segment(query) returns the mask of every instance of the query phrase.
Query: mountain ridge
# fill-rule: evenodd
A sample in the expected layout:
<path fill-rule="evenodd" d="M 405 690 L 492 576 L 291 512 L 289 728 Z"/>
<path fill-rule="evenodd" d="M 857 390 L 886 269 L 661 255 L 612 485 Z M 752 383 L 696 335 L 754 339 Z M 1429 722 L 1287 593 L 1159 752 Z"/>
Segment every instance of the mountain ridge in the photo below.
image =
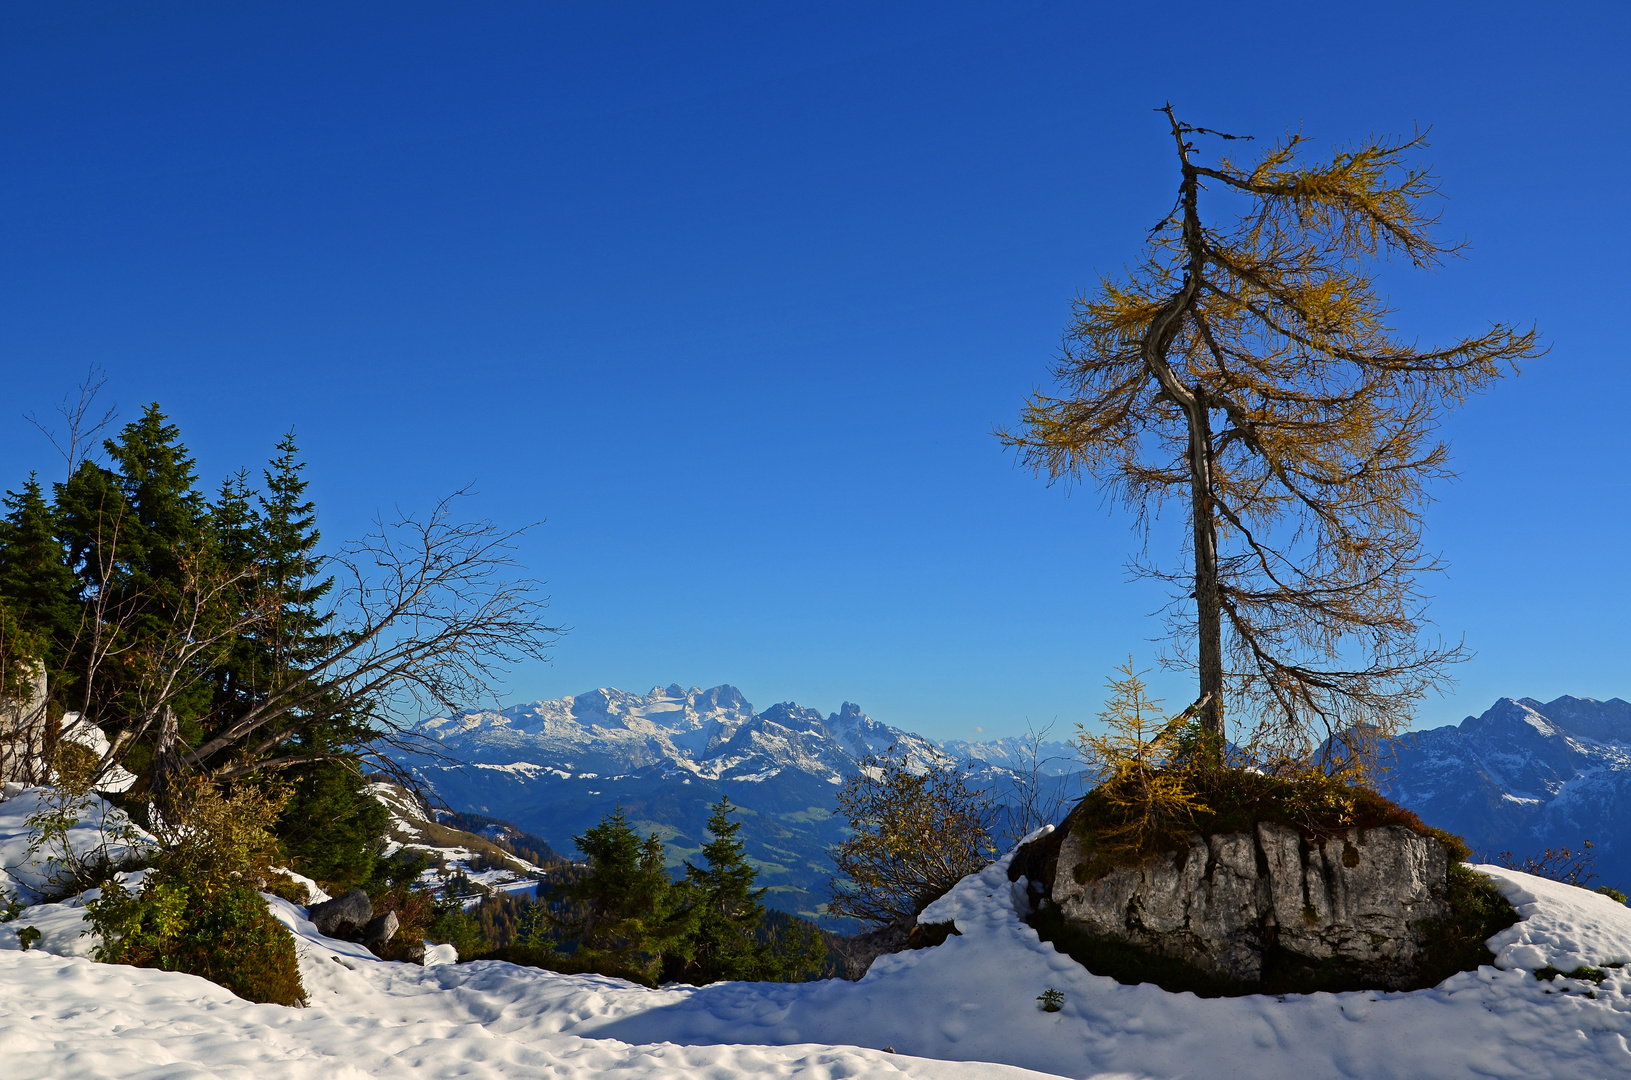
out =
<path fill-rule="evenodd" d="M 738 689 L 727 684 L 707 689 L 670 684 L 641 695 L 605 687 L 567 697 L 429 719 L 416 729 L 464 764 L 451 765 L 427 755 L 403 762 L 455 809 L 504 818 L 544 838 L 559 851 L 571 851 L 573 838 L 619 804 L 640 829 L 661 835 L 675 865 L 701 851 L 708 808 L 724 794 L 740 807 L 744 842 L 775 907 L 814 917 L 832 867 L 825 852 L 845 835 L 833 812 L 838 787 L 866 756 L 897 747 L 917 769 L 939 756 L 969 763 L 979 779 L 1011 803 L 1019 785 L 1033 780 L 1051 791 L 1078 791 L 1085 767 L 1071 746 L 1061 742 L 1038 743 L 1035 762 L 1026 738 L 940 742 L 879 722 L 848 701 L 830 715 L 785 701 L 756 712 Z M 1520 858 L 1557 845 L 1579 850 L 1591 840 L 1601 884 L 1631 885 L 1631 843 L 1619 823 L 1631 819 L 1631 703 L 1565 696 L 1544 704 L 1531 698 L 1501 698 L 1485 712 L 1454 725 L 1407 733 L 1394 740 L 1384 790 L 1432 824 L 1459 833 L 1487 858 L 1509 850 Z"/>
<path fill-rule="evenodd" d="M 429 754 L 404 754 L 398 759 L 454 809 L 502 818 L 542 837 L 558 851 L 572 851 L 573 838 L 619 805 L 638 829 L 659 834 L 674 866 L 699 856 L 710 806 L 726 795 L 740 808 L 741 838 L 774 907 L 814 918 L 824 898 L 831 868 L 826 852 L 845 835 L 845 824 L 833 815 L 838 787 L 869 755 L 903 752 L 913 770 L 948 757 L 973 763 L 982 783 L 999 791 L 1012 790 L 1025 766 L 1020 739 L 942 744 L 875 720 L 849 701 L 827 716 L 790 701 L 756 711 L 735 686 L 723 685 L 707 689 L 670 684 L 642 695 L 605 687 L 565 697 L 427 719 L 414 729 L 458 765 Z M 1073 752 L 1063 743 L 1046 743 L 1041 749 L 1043 775 L 1067 784 Z"/>

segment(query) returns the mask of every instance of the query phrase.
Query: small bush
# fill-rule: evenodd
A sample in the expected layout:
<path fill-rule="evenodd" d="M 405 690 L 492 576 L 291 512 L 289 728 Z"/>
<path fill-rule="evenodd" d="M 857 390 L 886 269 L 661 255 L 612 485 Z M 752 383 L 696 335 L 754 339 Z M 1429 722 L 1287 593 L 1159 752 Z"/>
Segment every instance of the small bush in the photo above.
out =
<path fill-rule="evenodd" d="M 1036 998 L 1040 1004 L 1042 1011 L 1052 1013 L 1061 1011 L 1066 996 L 1060 990 L 1049 988 Z"/>
<path fill-rule="evenodd" d="M 1510 851 L 1501 851 L 1492 861 L 1503 867 L 1582 888 L 1589 888 L 1588 883 L 1596 878 L 1594 844 L 1588 839 L 1578 851 L 1563 846 L 1547 848 L 1540 854 L 1519 858 Z"/>
<path fill-rule="evenodd" d="M 92 905 L 92 922 L 103 932 L 104 944 L 96 950 L 96 960 L 199 975 L 250 1001 L 301 1006 L 305 1001 L 292 937 L 256 891 L 242 884 L 206 883 L 193 887 L 178 882 L 151 878 L 140 892 L 132 893 L 112 883 Z"/>
<path fill-rule="evenodd" d="M 830 897 L 825 909 L 830 916 L 849 917 L 879 926 L 916 915 L 967 876 L 984 868 L 997 853 L 989 833 L 996 807 L 991 793 L 969 786 L 967 771 L 945 758 L 921 772 L 913 772 L 908 754 L 893 747 L 884 755 L 864 758 L 857 773 L 846 779 L 837 796 L 838 810 L 853 832 L 831 853 L 837 872 L 829 881 Z"/>
<path fill-rule="evenodd" d="M 1581 966 L 1566 972 L 1551 966 L 1546 966 L 1534 971 L 1536 979 L 1543 981 L 1551 981 L 1560 976 L 1568 978 L 1590 981 L 1600 984 L 1607 976 L 1607 972 L 1601 969 L 1587 966 Z"/>
<path fill-rule="evenodd" d="M 391 941 L 375 949 L 382 959 L 415 962 L 421 958 L 422 942 L 453 944 L 461 960 L 487 956 L 493 945 L 479 920 L 463 910 L 461 901 L 453 895 L 438 897 L 430 892 L 399 885 L 370 896 L 376 917 L 393 911 L 398 916 L 398 929 Z"/>
<path fill-rule="evenodd" d="M 97 960 L 191 973 L 214 981 L 248 1000 L 293 1005 L 305 1002 L 291 934 L 270 912 L 256 889 L 273 877 L 269 862 L 278 852 L 270 828 L 283 804 L 282 790 L 243 787 L 229 793 L 206 783 L 181 788 L 165 822 L 154 825 L 161 843 L 150 873 L 136 893 L 111 879 L 87 906 L 88 919 L 103 941 L 96 951 Z"/>
<path fill-rule="evenodd" d="M 1420 968 L 1422 986 L 1432 986 L 1458 972 L 1471 970 L 1493 962 L 1494 956 L 1485 944 L 1488 939 L 1518 921 L 1517 911 L 1488 877 L 1458 861 L 1448 867 L 1447 898 L 1450 916 L 1429 939 L 1429 948 Z"/>

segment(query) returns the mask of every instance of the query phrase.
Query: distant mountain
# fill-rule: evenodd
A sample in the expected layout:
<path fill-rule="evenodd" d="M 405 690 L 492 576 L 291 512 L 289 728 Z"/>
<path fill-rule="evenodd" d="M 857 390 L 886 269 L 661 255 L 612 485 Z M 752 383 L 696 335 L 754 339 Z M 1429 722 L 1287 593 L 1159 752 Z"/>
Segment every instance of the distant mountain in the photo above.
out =
<path fill-rule="evenodd" d="M 1428 823 L 1462 834 L 1475 849 L 1491 856 L 1506 849 L 1521 857 L 1555 845 L 1579 850 L 1585 840 L 1593 843 L 1600 883 L 1625 889 L 1631 881 L 1631 703 L 1616 698 L 1606 702 L 1565 696 L 1545 704 L 1531 699 L 1502 698 L 1486 712 L 1459 724 L 1405 735 L 1396 741 L 1396 762 L 1388 781 L 1392 798 L 1416 811 Z"/>
<path fill-rule="evenodd" d="M 570 858 L 576 851 L 572 840 L 620 803 L 639 829 L 660 834 L 674 862 L 699 859 L 709 807 L 724 793 L 741 809 L 742 837 L 773 907 L 811 917 L 824 898 L 831 865 L 826 851 L 843 838 L 842 823 L 833 817 L 837 788 L 863 757 L 896 747 L 921 765 L 940 755 L 974 763 L 977 779 L 1011 802 L 1017 781 L 1031 771 L 1032 756 L 1023 739 L 939 742 L 878 722 L 849 702 L 829 716 L 787 701 L 758 712 L 730 685 L 704 690 L 670 685 L 642 695 L 604 688 L 575 696 L 427 720 L 417 729 L 460 765 L 421 756 L 402 760 L 454 810 L 510 821 Z M 1564 697 L 1550 703 L 1505 699 L 1462 724 L 1409 734 L 1397 740 L 1389 794 L 1433 824 L 1461 834 L 1480 852 L 1530 855 L 1548 846 L 1593 844 L 1601 884 L 1631 885 L 1631 703 Z M 1039 778 L 1053 791 L 1072 794 L 1081 791 L 1081 765 L 1072 747 L 1053 741 L 1037 748 Z"/>
<path fill-rule="evenodd" d="M 402 760 L 454 810 L 501 818 L 543 838 L 558 852 L 574 853 L 573 839 L 620 803 L 640 830 L 658 832 L 674 860 L 699 859 L 709 807 L 724 793 L 741 808 L 742 835 L 772 906 L 811 917 L 824 898 L 831 866 L 826 849 L 842 840 L 842 824 L 833 818 L 837 788 L 865 756 L 895 748 L 920 765 L 942 755 L 974 762 L 982 782 L 1006 792 L 1029 767 L 1029 756 L 1019 739 L 939 745 L 921 736 L 882 724 L 849 702 L 829 716 L 787 701 L 756 712 L 735 687 L 689 688 L 673 685 L 641 695 L 605 688 L 549 701 L 429 719 L 416 729 L 461 765 L 441 762 L 426 754 Z M 1041 744 L 1039 771 L 1057 785 L 1074 773 L 1073 750 L 1061 743 Z"/>

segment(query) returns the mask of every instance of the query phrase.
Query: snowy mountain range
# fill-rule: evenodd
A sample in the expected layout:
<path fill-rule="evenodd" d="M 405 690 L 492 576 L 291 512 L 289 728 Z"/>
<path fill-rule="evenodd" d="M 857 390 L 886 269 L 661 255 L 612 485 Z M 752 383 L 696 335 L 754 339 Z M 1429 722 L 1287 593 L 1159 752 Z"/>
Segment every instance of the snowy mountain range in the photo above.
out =
<path fill-rule="evenodd" d="M 828 716 L 787 701 L 757 712 L 732 685 L 686 689 L 673 684 L 642 695 L 607 688 L 549 701 L 429 719 L 416 729 L 460 765 L 437 761 L 427 754 L 402 760 L 452 808 L 502 818 L 546 839 L 557 851 L 574 852 L 573 838 L 619 804 L 639 829 L 660 834 L 673 860 L 698 858 L 709 808 L 723 793 L 742 809 L 742 838 L 775 907 L 811 916 L 826 896 L 827 848 L 842 838 L 841 823 L 832 817 L 838 787 L 864 757 L 895 749 L 920 766 L 944 756 L 973 762 L 983 782 L 1007 792 L 1030 761 L 1021 739 L 940 744 L 874 720 L 850 702 Z M 1042 743 L 1040 768 L 1050 784 L 1068 786 L 1080 763 L 1065 743 Z"/>
<path fill-rule="evenodd" d="M 942 755 L 972 763 L 980 780 L 1008 800 L 1032 764 L 1024 739 L 942 743 L 881 723 L 848 702 L 829 716 L 787 701 L 757 712 L 734 686 L 683 689 L 675 684 L 643 695 L 605 688 L 574 696 L 426 720 L 417 729 L 459 765 L 424 756 L 403 761 L 452 808 L 509 820 L 564 853 L 574 852 L 573 839 L 620 803 L 639 829 L 660 834 L 674 862 L 698 858 L 709 808 L 723 793 L 742 809 L 743 837 L 773 906 L 813 917 L 832 868 L 826 850 L 843 838 L 841 823 L 832 816 L 838 787 L 863 757 L 895 747 L 920 764 Z M 1591 840 L 1600 884 L 1631 886 L 1631 842 L 1623 824 L 1631 819 L 1631 703 L 1564 697 L 1550 703 L 1505 699 L 1463 724 L 1408 734 L 1396 741 L 1388 793 L 1431 823 L 1461 834 L 1486 857 L 1509 850 L 1522 858 L 1555 844 L 1577 849 Z M 1039 746 L 1041 780 L 1051 793 L 1074 795 L 1082 790 L 1081 762 L 1071 747 L 1054 741 Z"/>
<path fill-rule="evenodd" d="M 1389 794 L 1431 824 L 1462 834 L 1475 850 L 1491 857 L 1505 850 L 1525 857 L 1553 845 L 1580 850 L 1586 841 L 1592 842 L 1599 882 L 1625 889 L 1631 881 L 1631 703 L 1617 698 L 1606 701 L 1564 696 L 1546 704 L 1530 699 L 1502 698 L 1481 715 L 1454 725 L 1409 734 L 1397 740 Z"/>

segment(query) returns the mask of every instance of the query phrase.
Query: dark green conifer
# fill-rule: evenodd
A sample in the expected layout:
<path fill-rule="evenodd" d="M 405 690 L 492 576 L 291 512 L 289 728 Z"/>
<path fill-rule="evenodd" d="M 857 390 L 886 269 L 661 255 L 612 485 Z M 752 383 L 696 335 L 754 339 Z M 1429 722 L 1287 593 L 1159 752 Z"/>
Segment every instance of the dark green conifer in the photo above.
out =
<path fill-rule="evenodd" d="M 322 575 L 315 505 L 305 494 L 308 484 L 293 430 L 277 442 L 277 452 L 264 472 L 265 489 L 255 493 L 244 470 L 224 483 L 210 512 L 217 558 L 225 571 L 243 579 L 237 595 L 242 606 L 260 605 L 267 615 L 246 625 L 215 673 L 214 720 L 218 725 L 234 721 L 297 676 L 300 669 L 326 655 L 332 644 L 326 629 L 329 618 L 317 608 L 334 583 Z M 370 878 L 388 817 L 385 807 L 369 794 L 354 748 L 369 738 L 366 712 L 335 710 L 324 702 L 314 704 L 334 717 L 303 728 L 300 735 L 272 751 L 273 761 L 317 757 L 278 771 L 293 789 L 274 830 L 292 867 L 336 890 L 351 887 Z"/>
<path fill-rule="evenodd" d="M 118 562 L 128 577 L 127 588 L 151 591 L 160 602 L 150 613 L 152 619 L 164 618 L 183 590 L 184 560 L 199 555 L 206 544 L 207 504 L 197 485 L 193 459 L 179 439 L 179 427 L 170 423 L 155 403 L 148 406 L 140 419 L 124 427 L 116 438 L 105 441 L 104 448 L 117 469 L 114 479 L 128 512 L 120 524 Z"/>
<path fill-rule="evenodd" d="M 682 961 L 687 954 L 692 922 L 684 891 L 674 885 L 665 868 L 663 844 L 654 832 L 642 842 L 629 824 L 620 806 L 573 841 L 589 860 L 588 872 L 559 890 L 563 906 L 551 919 L 562 936 L 576 943 L 575 957 L 595 971 L 654 984 L 666 957 Z"/>
<path fill-rule="evenodd" d="M 146 714 L 159 694 L 163 719 L 124 754 L 124 765 L 139 773 L 149 772 L 161 788 L 181 747 L 197 741 L 214 696 L 209 676 L 219 658 L 202 654 L 196 642 L 214 642 L 230 612 L 221 608 L 225 598 L 211 586 L 217 579 L 206 499 L 197 488 L 192 460 L 178 433 L 155 403 L 103 445 L 113 469 L 84 461 L 56 492 L 59 536 L 82 583 L 82 596 L 96 594 L 101 610 L 86 620 L 96 633 L 80 635 L 69 664 L 78 683 L 75 705 L 95 722 Z M 156 752 L 166 762 L 154 772 Z"/>
<path fill-rule="evenodd" d="M 259 602 L 261 588 L 257 564 L 261 530 L 260 522 L 252 503 L 254 493 L 249 484 L 247 470 L 242 470 L 222 483 L 210 513 L 216 557 L 223 571 L 238 580 L 234 593 L 239 610 L 246 610 Z M 263 669 L 259 636 L 253 633 L 243 633 L 236 636 L 214 675 L 215 692 L 212 713 L 218 720 L 238 715 L 256 700 L 258 690 L 267 674 Z"/>
<path fill-rule="evenodd" d="M 55 513 L 47 501 L 36 477 L 31 474 L 20 493 L 8 491 L 2 501 L 6 512 L 0 523 L 0 600 L 23 631 L 36 640 L 53 684 L 58 681 L 65 656 L 73 641 L 79 622 L 78 587 L 61 542 L 57 539 Z"/>
<path fill-rule="evenodd" d="M 265 472 L 266 489 L 260 496 L 260 534 L 259 553 L 266 585 L 280 606 L 269 636 L 273 663 L 280 671 L 308 662 L 328 652 L 328 640 L 323 630 L 329 618 L 318 613 L 317 607 L 333 588 L 333 577 L 321 577 L 322 560 L 317 551 L 321 536 L 316 526 L 316 506 L 305 494 L 308 484 L 301 474 L 306 464 L 300 460 L 295 434 L 291 428 L 276 445 L 279 452 Z"/>
<path fill-rule="evenodd" d="M 744 844 L 736 837 L 742 825 L 731 818 L 736 809 L 724 795 L 713 807 L 707 828 L 712 838 L 701 851 L 708 864 L 704 869 L 686 862 L 686 881 L 695 919 L 691 955 L 682 963 L 665 965 L 665 976 L 699 985 L 723 980 L 778 981 L 797 979 L 818 969 L 826 950 L 813 928 L 793 932 L 786 941 L 772 940 L 766 925 L 765 888 L 755 889 L 756 872 L 746 859 Z"/>

